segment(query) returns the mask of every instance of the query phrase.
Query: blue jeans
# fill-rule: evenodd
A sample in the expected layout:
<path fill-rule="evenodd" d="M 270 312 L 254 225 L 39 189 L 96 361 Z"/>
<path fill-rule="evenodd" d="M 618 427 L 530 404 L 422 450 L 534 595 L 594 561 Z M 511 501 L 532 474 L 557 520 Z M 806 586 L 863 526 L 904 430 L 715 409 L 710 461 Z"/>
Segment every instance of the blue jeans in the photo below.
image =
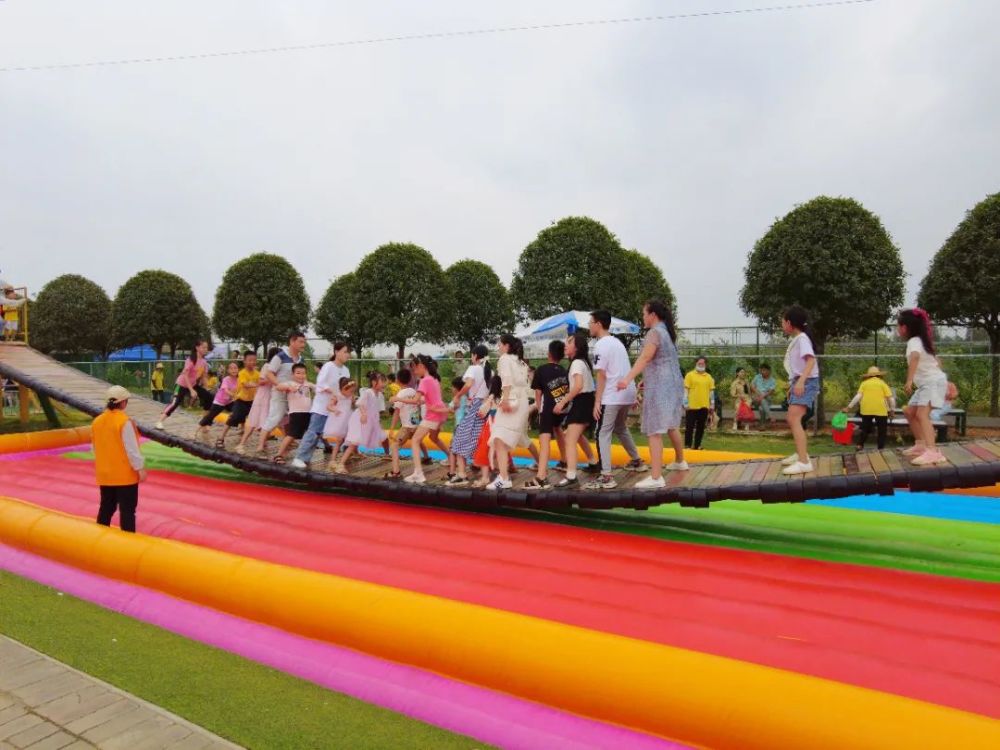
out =
<path fill-rule="evenodd" d="M 322 437 L 327 419 L 327 414 L 311 414 L 309 424 L 297 450 L 295 457 L 307 463 L 311 460 L 313 451 L 316 445 Z"/>

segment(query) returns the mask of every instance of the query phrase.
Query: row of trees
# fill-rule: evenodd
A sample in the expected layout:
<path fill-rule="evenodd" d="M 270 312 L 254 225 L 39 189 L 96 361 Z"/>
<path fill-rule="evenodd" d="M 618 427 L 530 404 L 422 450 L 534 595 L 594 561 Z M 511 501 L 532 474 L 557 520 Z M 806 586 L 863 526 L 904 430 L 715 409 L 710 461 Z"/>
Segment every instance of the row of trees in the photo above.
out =
<path fill-rule="evenodd" d="M 231 265 L 217 290 L 211 319 L 203 312 L 186 281 L 165 271 L 143 271 L 125 282 L 112 302 L 98 285 L 78 275 L 61 276 L 44 286 L 32 311 L 32 343 L 44 350 L 74 353 L 114 349 L 143 344 L 172 351 L 211 331 L 223 339 L 245 342 L 258 348 L 282 339 L 291 330 L 311 328 L 326 339 L 347 339 L 358 352 L 377 344 L 395 345 L 401 357 L 407 345 L 415 340 L 469 347 L 514 329 L 519 319 L 541 317 L 565 310 L 606 307 L 619 316 L 637 320 L 645 299 L 658 296 L 674 306 L 674 297 L 660 269 L 649 258 L 635 250 L 626 250 L 606 227 L 587 217 L 568 217 L 546 228 L 522 251 L 512 287 L 509 291 L 488 264 L 474 260 L 460 260 L 444 270 L 428 251 L 411 243 L 389 243 L 368 254 L 354 271 L 334 279 L 313 312 L 300 274 L 282 256 L 258 252 Z"/>
<path fill-rule="evenodd" d="M 74 352 L 147 344 L 173 351 L 197 335 L 215 334 L 259 347 L 282 338 L 290 329 L 313 327 L 324 339 L 345 338 L 359 351 L 377 344 L 393 344 L 401 355 L 414 339 L 469 347 L 513 328 L 518 319 L 539 318 L 565 310 L 603 307 L 624 318 L 637 320 L 644 300 L 658 296 L 676 310 L 674 296 L 660 269 L 641 252 L 625 249 L 607 227 L 588 217 L 567 217 L 542 230 L 521 252 L 509 291 L 488 264 L 473 260 L 461 260 L 444 270 L 427 250 L 413 244 L 388 243 L 373 251 L 351 272 L 334 279 L 313 311 L 299 273 L 282 257 L 262 252 L 240 260 L 227 271 L 217 292 L 210 321 L 184 280 L 163 271 L 142 271 L 124 284 L 112 302 L 98 286 L 79 276 L 60 276 L 43 289 L 32 312 L 32 341 L 41 348 Z M 749 254 L 739 304 L 765 328 L 778 329 L 783 308 L 799 303 L 813 312 L 813 336 L 818 353 L 823 353 L 828 341 L 842 337 L 865 337 L 885 324 L 904 301 L 904 271 L 899 250 L 879 218 L 853 199 L 821 196 L 797 207 L 771 226 Z M 917 299 L 939 322 L 981 329 L 989 337 L 992 353 L 1000 356 L 1000 193 L 975 206 L 935 256 Z M 991 413 L 997 415 L 1000 367 L 993 356 Z"/>

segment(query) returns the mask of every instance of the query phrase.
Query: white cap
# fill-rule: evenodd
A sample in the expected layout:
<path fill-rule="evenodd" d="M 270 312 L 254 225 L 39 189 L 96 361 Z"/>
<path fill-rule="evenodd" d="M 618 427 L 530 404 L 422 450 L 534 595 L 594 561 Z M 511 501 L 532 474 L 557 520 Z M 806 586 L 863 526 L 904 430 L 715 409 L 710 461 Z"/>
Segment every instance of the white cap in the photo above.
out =
<path fill-rule="evenodd" d="M 119 403 L 127 400 L 131 398 L 131 393 L 125 388 L 118 385 L 114 385 L 109 388 L 106 393 L 106 400 L 110 402 Z"/>

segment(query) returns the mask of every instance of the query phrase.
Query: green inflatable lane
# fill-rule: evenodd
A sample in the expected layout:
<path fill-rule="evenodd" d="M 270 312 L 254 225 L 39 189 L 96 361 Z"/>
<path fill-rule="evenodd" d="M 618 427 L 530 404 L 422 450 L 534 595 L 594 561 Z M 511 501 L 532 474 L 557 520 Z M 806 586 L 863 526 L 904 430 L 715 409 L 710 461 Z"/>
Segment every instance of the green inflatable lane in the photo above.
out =
<path fill-rule="evenodd" d="M 724 501 L 713 503 L 710 509 L 694 509 L 671 505 L 658 506 L 647 511 L 568 511 L 556 513 L 508 510 L 497 511 L 503 515 L 668 540 L 720 546 L 987 581 L 1000 582 L 1000 525 L 950 520 L 804 504 L 768 504 L 746 501 Z M 150 441 L 143 446 L 148 468 L 222 479 L 289 487 L 221 464 L 213 464 Z M 81 459 L 92 458 L 89 453 L 66 454 Z"/>

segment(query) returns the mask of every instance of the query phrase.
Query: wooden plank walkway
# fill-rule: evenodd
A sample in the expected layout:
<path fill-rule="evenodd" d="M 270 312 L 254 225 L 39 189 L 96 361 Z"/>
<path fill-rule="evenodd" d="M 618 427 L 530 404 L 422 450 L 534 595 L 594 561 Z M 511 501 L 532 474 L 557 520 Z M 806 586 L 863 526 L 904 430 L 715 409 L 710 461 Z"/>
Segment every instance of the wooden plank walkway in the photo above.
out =
<path fill-rule="evenodd" d="M 831 498 L 860 494 L 892 494 L 896 487 L 923 491 L 990 486 L 1000 480 L 1000 441 L 981 440 L 943 445 L 947 463 L 929 467 L 914 467 L 896 450 L 875 450 L 814 458 L 815 472 L 793 478 L 783 475 L 778 460 L 694 464 L 689 472 L 669 476 L 666 488 L 649 491 L 634 490 L 635 483 L 649 474 L 616 470 L 617 488 L 596 492 L 579 489 L 532 492 L 518 489 L 531 475 L 524 471 L 514 477 L 515 489 L 498 493 L 466 487 L 445 487 L 446 468 L 437 464 L 425 467 L 428 484 L 416 486 L 383 478 L 389 467 L 385 456 L 363 455 L 349 466 L 349 474 L 339 475 L 328 472 L 324 455 L 318 450 L 310 468 L 301 470 L 271 462 L 276 441 L 270 441 L 264 456 L 236 454 L 233 450 L 240 437 L 234 431 L 222 448 L 196 440 L 197 417 L 179 409 L 160 430 L 154 427 L 163 405 L 143 397 L 134 397 L 128 409 L 143 434 L 166 445 L 177 446 L 202 459 L 224 463 L 271 478 L 368 497 L 416 503 L 477 509 L 502 506 L 559 509 L 574 506 L 585 508 L 646 508 L 671 501 L 694 507 L 707 507 L 711 502 L 724 499 L 759 499 L 765 502 L 799 502 L 813 498 Z M 91 415 L 100 413 L 108 384 L 23 346 L 0 344 L 0 374 Z M 404 472 L 409 470 L 408 461 L 404 461 Z"/>
<path fill-rule="evenodd" d="M 183 719 L 57 661 L 6 637 L 0 635 L 0 750 L 80 750 L 97 748 L 111 750 L 238 750 L 238 746 Z"/>

